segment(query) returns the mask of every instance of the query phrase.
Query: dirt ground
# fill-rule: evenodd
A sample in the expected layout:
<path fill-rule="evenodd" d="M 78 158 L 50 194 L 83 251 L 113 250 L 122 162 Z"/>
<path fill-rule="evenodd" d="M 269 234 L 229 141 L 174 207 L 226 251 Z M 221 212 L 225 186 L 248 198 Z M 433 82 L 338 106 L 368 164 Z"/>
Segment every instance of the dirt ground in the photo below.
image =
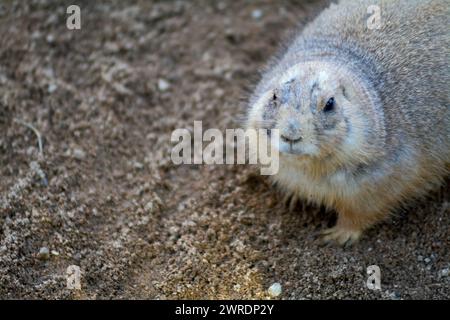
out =
<path fill-rule="evenodd" d="M 291 213 L 282 202 L 282 196 L 253 168 L 245 166 L 175 166 L 170 159 L 170 133 L 177 128 L 192 128 L 194 120 L 202 120 L 204 128 L 233 128 L 245 110 L 245 98 L 257 80 L 259 71 L 294 27 L 304 24 L 326 5 L 326 1 L 76 1 L 81 8 L 81 30 L 66 29 L 66 7 L 73 2 L 40 1 L 5 1 L 0 6 L 0 298 L 97 299 L 124 298 L 166 299 L 183 298 L 270 298 L 267 289 L 277 281 L 282 287 L 281 299 L 450 299 L 450 190 L 448 182 L 441 191 L 366 233 L 361 242 L 350 248 L 322 247 L 317 239 L 318 231 L 333 223 L 334 215 L 319 208 L 304 208 L 300 205 Z M 377 264 L 381 270 L 381 291 L 372 291 L 366 287 L 366 267 Z M 79 266 L 82 272 L 81 291 L 66 288 L 66 268 L 71 265 Z M 40 155 L 35 133 L 23 123 L 31 124 L 42 136 L 44 155 Z"/>

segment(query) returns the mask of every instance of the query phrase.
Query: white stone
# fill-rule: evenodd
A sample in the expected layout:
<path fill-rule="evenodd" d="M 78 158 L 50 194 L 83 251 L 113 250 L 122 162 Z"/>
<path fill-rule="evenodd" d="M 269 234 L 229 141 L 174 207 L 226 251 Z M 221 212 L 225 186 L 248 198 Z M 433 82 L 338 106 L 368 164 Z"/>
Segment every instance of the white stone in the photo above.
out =
<path fill-rule="evenodd" d="M 82 149 L 78 149 L 78 148 L 73 150 L 73 154 L 74 158 L 75 158 L 79 160 L 83 160 L 85 158 L 86 154 Z"/>
<path fill-rule="evenodd" d="M 281 294 L 282 290 L 282 287 L 280 283 L 276 282 L 277 283 L 274 283 L 269 287 L 268 292 L 271 297 L 277 297 Z"/>
<path fill-rule="evenodd" d="M 164 79 L 159 79 L 158 82 L 158 89 L 163 92 L 168 90 L 170 87 L 170 83 Z"/>
<path fill-rule="evenodd" d="M 256 9 L 252 11 L 252 15 L 251 13 L 253 19 L 258 20 L 263 16 L 263 14 L 262 10 L 258 9 Z"/>

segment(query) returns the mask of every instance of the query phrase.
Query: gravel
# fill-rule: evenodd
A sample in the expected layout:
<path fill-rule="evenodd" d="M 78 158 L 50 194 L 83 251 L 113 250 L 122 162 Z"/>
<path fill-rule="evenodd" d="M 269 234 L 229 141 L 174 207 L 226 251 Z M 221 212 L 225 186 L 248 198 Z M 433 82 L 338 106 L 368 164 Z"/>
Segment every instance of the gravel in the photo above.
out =
<path fill-rule="evenodd" d="M 7 0 L 5 8 L 8 19 L 0 19 L 0 196 L 0 298 L 91 299 L 147 298 L 152 299 L 256 299 L 448 299 L 450 295 L 449 265 L 450 261 L 450 193 L 448 181 L 441 191 L 396 213 L 391 219 L 367 232 L 358 244 L 350 248 L 322 247 L 316 235 L 335 221 L 335 215 L 323 209 L 299 205 L 291 213 L 282 202 L 283 196 L 254 168 L 246 166 L 195 165 L 177 166 L 170 161 L 171 133 L 176 127 L 192 130 L 194 120 L 203 120 L 203 128 L 235 128 L 245 111 L 244 100 L 262 69 L 292 28 L 304 24 L 326 5 L 326 1 L 222 1 L 218 3 L 207 1 L 81 1 L 81 30 L 66 30 L 65 23 L 66 8 L 61 1 L 32 2 Z M 378 265 L 381 271 L 381 290 L 368 290 L 367 285 L 367 266 Z M 67 270 L 70 265 L 80 266 L 82 274 L 79 290 L 67 289 Z M 43 158 L 37 153 L 35 133 L 16 123 L 14 118 L 30 123 L 40 132 L 43 142 Z M 259 9 L 263 14 L 258 20 L 252 18 Z"/>

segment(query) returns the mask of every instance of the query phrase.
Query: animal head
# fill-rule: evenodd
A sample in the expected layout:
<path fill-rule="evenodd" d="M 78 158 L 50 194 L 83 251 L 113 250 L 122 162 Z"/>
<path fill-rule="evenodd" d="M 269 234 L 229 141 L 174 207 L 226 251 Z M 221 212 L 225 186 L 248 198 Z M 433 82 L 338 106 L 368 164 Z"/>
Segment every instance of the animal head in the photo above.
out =
<path fill-rule="evenodd" d="M 354 74 L 345 68 L 329 62 L 305 62 L 294 66 L 266 85 L 266 90 L 254 99 L 255 103 L 251 106 L 248 121 L 249 127 L 271 129 L 278 129 L 280 137 L 279 148 L 280 154 L 299 157 L 306 159 L 325 159 L 343 162 L 352 157 L 362 157 L 368 142 L 366 138 L 374 121 L 374 112 L 373 103 L 363 83 L 356 78 Z"/>

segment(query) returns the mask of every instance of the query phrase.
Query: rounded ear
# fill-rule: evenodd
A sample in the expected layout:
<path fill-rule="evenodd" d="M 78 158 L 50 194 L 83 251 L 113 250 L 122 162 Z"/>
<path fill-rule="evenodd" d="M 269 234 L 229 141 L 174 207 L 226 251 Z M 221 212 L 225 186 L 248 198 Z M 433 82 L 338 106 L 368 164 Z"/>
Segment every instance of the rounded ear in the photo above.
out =
<path fill-rule="evenodd" d="M 349 98 L 348 96 L 348 92 L 345 85 L 341 85 L 339 89 L 343 95 L 344 97 L 348 99 Z"/>
<path fill-rule="evenodd" d="M 349 100 L 350 99 L 354 96 L 354 91 L 351 82 L 347 80 L 342 80 L 339 86 L 339 91 L 344 97 L 345 98 Z"/>

